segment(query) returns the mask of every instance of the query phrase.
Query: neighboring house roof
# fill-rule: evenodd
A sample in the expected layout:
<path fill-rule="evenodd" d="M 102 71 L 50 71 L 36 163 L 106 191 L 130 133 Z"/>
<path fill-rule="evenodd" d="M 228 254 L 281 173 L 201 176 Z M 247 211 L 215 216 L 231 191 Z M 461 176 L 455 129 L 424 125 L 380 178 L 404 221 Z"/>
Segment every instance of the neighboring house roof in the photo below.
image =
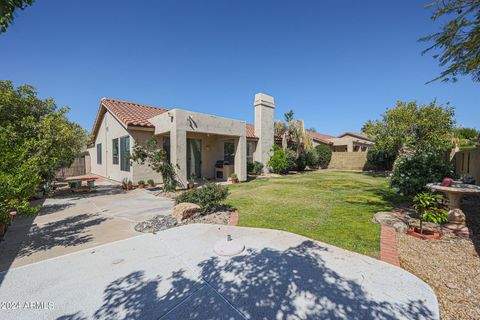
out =
<path fill-rule="evenodd" d="M 92 136 L 95 137 L 102 121 L 104 115 L 107 110 L 111 112 L 116 119 L 126 126 L 134 126 L 139 127 L 154 128 L 154 125 L 148 120 L 169 110 L 148 105 L 108 98 L 101 99 L 99 108 L 92 132 Z M 252 124 L 247 124 L 247 138 L 256 139 L 254 127 Z"/>
<path fill-rule="evenodd" d="M 346 132 L 338 136 L 340 138 L 345 136 L 348 135 L 352 136 L 357 138 L 366 140 L 374 142 L 373 141 L 373 139 L 372 139 L 366 135 L 361 133 L 350 132 Z"/>
<path fill-rule="evenodd" d="M 330 135 L 319 133 L 317 133 L 312 131 L 308 131 L 308 129 L 306 132 L 308 136 L 309 136 L 314 140 L 327 144 L 332 144 L 332 143 L 331 139 L 336 137 Z"/>

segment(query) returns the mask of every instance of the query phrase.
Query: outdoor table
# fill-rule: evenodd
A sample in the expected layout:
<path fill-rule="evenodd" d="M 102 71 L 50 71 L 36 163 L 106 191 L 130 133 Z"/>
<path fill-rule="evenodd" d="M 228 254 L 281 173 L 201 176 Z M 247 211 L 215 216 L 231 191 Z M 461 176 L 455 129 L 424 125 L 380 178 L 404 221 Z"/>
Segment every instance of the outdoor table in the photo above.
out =
<path fill-rule="evenodd" d="M 439 183 L 431 183 L 426 185 L 428 189 L 439 191 L 447 195 L 449 201 L 448 206 L 449 211 L 448 216 L 448 222 L 450 222 L 441 228 L 446 231 L 453 232 L 459 235 L 465 236 L 469 236 L 469 231 L 465 224 L 465 215 L 460 207 L 462 200 L 465 195 L 471 195 L 480 194 L 480 186 L 473 185 L 460 183 L 453 183 L 451 187 L 443 186 Z"/>

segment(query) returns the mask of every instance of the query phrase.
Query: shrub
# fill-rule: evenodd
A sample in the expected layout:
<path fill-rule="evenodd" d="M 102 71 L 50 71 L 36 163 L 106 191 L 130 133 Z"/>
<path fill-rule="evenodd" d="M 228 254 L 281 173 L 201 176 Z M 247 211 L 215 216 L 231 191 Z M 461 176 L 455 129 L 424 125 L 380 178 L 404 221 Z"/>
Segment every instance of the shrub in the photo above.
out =
<path fill-rule="evenodd" d="M 256 175 L 260 175 L 262 172 L 264 167 L 263 163 L 256 161 L 253 164 L 253 173 Z"/>
<path fill-rule="evenodd" d="M 148 181 L 147 179 L 147 183 L 150 185 L 154 185 L 155 184 L 153 179 L 149 179 Z"/>
<path fill-rule="evenodd" d="M 440 154 L 418 152 L 413 155 L 400 155 L 395 162 L 390 180 L 391 186 L 399 191 L 402 195 L 412 196 L 425 190 L 426 183 L 439 182 L 445 177 L 455 178 L 455 174 L 451 165 L 446 159 L 444 155 Z"/>
<path fill-rule="evenodd" d="M 233 180 L 238 179 L 238 175 L 235 173 L 231 173 L 229 176 L 229 178 Z"/>
<path fill-rule="evenodd" d="M 319 157 L 317 152 L 315 151 L 317 150 L 311 150 L 306 152 L 306 162 L 307 166 L 311 169 L 315 169 L 318 168 L 319 164 L 318 165 L 319 159 Z"/>
<path fill-rule="evenodd" d="M 307 165 L 307 159 L 306 152 L 304 151 L 302 152 L 301 152 L 299 156 L 296 160 L 296 169 L 299 171 L 304 171 Z"/>
<path fill-rule="evenodd" d="M 202 213 L 206 214 L 207 213 L 212 212 L 219 206 L 222 201 L 226 199 L 229 194 L 229 191 L 227 187 L 206 181 L 205 181 L 203 186 L 199 188 L 184 192 L 175 199 L 176 203 L 177 204 L 186 202 L 198 204 L 201 208 Z"/>
<path fill-rule="evenodd" d="M 286 160 L 286 172 L 290 171 L 297 170 L 297 164 L 296 153 L 295 151 L 291 149 L 287 149 L 285 154 Z"/>
<path fill-rule="evenodd" d="M 379 150 L 374 147 L 370 147 L 368 151 L 367 156 L 367 164 L 372 168 L 380 170 L 392 170 L 394 162 L 397 156 L 397 154 L 393 151 L 388 152 Z"/>
<path fill-rule="evenodd" d="M 438 224 L 443 223 L 448 221 L 448 214 L 446 210 L 442 208 L 439 201 L 444 199 L 443 195 L 437 194 L 433 194 L 429 192 L 423 192 L 416 195 L 413 200 L 413 206 L 415 210 L 419 213 L 420 217 L 420 227 L 421 233 L 423 230 L 423 221 L 433 222 Z"/>
<path fill-rule="evenodd" d="M 252 174 L 254 174 L 254 165 L 255 167 L 254 163 L 250 162 L 248 162 L 247 165 L 247 173 Z"/>
<path fill-rule="evenodd" d="M 327 168 L 330 162 L 332 154 L 332 152 L 329 146 L 321 144 L 320 144 L 315 147 L 315 150 L 318 156 L 318 166 L 321 168 Z"/>
<path fill-rule="evenodd" d="M 272 171 L 275 173 L 285 173 L 287 170 L 287 163 L 286 156 L 284 150 L 280 147 L 276 145 L 274 145 L 271 150 L 274 153 L 271 157 L 268 162 L 268 166 L 271 167 Z"/>
<path fill-rule="evenodd" d="M 138 183 L 138 185 L 144 185 L 145 183 L 145 181 L 143 180 L 139 180 Z"/>

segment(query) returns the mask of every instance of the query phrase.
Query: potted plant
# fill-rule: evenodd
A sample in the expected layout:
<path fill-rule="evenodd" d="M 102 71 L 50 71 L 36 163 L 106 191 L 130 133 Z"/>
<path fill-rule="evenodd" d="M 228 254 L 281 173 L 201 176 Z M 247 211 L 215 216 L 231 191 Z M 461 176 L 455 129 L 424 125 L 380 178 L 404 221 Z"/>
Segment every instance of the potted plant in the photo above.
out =
<path fill-rule="evenodd" d="M 194 181 L 195 183 L 194 175 L 192 175 L 188 180 L 188 189 L 190 190 L 194 188 Z"/>
<path fill-rule="evenodd" d="M 143 180 L 139 180 L 138 183 L 138 187 L 142 189 L 145 187 L 145 181 Z"/>
<path fill-rule="evenodd" d="M 95 186 L 95 180 L 91 179 L 93 180 L 87 180 L 87 185 L 89 189 L 93 189 Z"/>
<path fill-rule="evenodd" d="M 444 199 L 443 195 L 438 194 L 434 194 L 427 192 L 423 192 L 416 195 L 413 200 L 414 202 L 413 207 L 419 215 L 420 225 L 419 227 L 410 228 L 407 232 L 407 234 L 421 239 L 440 239 L 440 233 L 436 231 L 423 227 L 423 222 L 426 221 L 437 223 L 439 224 L 448 221 L 448 214 L 446 210 L 442 207 L 440 201 Z"/>
<path fill-rule="evenodd" d="M 127 188 L 129 179 L 128 178 L 124 178 L 122 181 L 122 189 L 126 190 Z"/>
<path fill-rule="evenodd" d="M 154 186 L 155 188 L 155 183 L 153 179 L 149 179 L 148 181 L 147 179 L 148 186 L 153 188 Z"/>
<path fill-rule="evenodd" d="M 230 180 L 232 184 L 237 184 L 239 182 L 238 177 L 236 173 L 231 173 L 229 176 Z"/>
<path fill-rule="evenodd" d="M 127 185 L 127 190 L 132 190 L 133 188 L 133 184 L 131 180 L 128 180 Z"/>

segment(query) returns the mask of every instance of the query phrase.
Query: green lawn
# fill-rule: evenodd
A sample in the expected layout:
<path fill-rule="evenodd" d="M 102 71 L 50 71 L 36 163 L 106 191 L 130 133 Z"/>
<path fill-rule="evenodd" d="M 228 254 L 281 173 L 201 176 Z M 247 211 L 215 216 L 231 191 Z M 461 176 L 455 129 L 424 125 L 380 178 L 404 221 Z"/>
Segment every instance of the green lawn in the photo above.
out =
<path fill-rule="evenodd" d="M 379 226 L 371 222 L 372 215 L 378 211 L 389 210 L 402 201 L 388 186 L 387 178 L 381 177 L 374 177 L 361 172 L 322 170 L 322 171 L 272 178 L 257 179 L 249 182 L 231 186 L 231 195 L 226 203 L 239 210 L 239 225 L 284 230 L 299 234 L 356 252 L 376 257 L 379 255 Z"/>

